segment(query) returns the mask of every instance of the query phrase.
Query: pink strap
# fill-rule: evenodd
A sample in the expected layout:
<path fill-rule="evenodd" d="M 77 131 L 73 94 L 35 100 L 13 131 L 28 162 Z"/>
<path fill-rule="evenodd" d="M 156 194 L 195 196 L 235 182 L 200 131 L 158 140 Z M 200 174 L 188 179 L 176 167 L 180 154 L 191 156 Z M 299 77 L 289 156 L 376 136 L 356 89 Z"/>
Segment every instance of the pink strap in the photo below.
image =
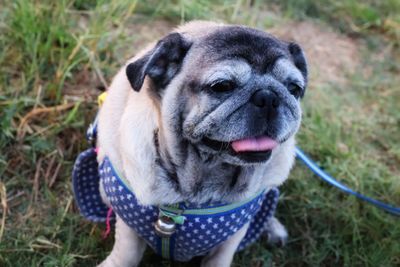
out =
<path fill-rule="evenodd" d="M 105 239 L 109 236 L 111 229 L 110 220 L 113 212 L 112 208 L 109 208 L 108 213 L 107 211 L 106 224 L 106 229 L 103 233 L 102 235 L 103 239 Z"/>

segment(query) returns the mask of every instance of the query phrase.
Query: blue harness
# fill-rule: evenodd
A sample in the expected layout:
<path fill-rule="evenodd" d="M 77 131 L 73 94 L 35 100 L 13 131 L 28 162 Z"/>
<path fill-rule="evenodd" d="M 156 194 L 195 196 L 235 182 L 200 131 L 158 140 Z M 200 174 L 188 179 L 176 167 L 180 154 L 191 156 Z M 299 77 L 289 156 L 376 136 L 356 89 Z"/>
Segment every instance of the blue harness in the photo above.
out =
<path fill-rule="evenodd" d="M 124 222 L 135 230 L 147 243 L 158 254 L 165 258 L 180 261 L 188 261 L 194 257 L 204 255 L 216 246 L 226 240 L 250 221 L 250 225 L 245 236 L 236 250 L 241 250 L 258 239 L 261 235 L 267 231 L 267 223 L 275 211 L 279 195 L 278 189 L 274 188 L 266 193 L 262 192 L 250 199 L 239 203 L 209 203 L 200 205 L 184 202 L 168 206 L 144 206 L 139 203 L 130 187 L 114 168 L 107 156 L 102 163 L 98 165 L 94 148 L 85 151 L 78 156 L 73 169 L 73 185 L 76 202 L 82 214 L 88 219 L 95 222 L 105 222 L 108 208 L 102 201 L 99 192 L 99 183 L 101 182 L 113 210 Z M 174 234 L 168 237 L 160 237 L 155 230 L 154 225 L 161 215 L 166 215 L 178 218 Z"/>

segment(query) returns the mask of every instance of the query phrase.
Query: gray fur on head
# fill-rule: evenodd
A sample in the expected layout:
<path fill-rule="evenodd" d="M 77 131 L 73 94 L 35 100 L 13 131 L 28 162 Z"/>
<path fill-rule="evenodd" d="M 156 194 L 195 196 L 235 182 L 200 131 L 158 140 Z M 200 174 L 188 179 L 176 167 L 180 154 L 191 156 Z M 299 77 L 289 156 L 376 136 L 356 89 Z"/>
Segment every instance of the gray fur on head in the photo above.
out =
<path fill-rule="evenodd" d="M 202 201 L 229 196 L 233 198 L 248 190 L 252 183 L 261 184 L 263 182 L 254 182 L 255 179 L 269 179 L 263 177 L 272 163 L 277 164 L 277 160 L 283 160 L 278 155 L 293 150 L 293 138 L 299 127 L 301 119 L 301 111 L 299 101 L 304 95 L 307 82 L 307 66 L 303 52 L 297 44 L 281 41 L 270 35 L 258 30 L 240 26 L 224 26 L 218 25 L 201 34 L 192 34 L 188 32 L 173 33 L 160 40 L 155 47 L 142 57 L 127 66 L 126 73 L 129 81 L 135 92 L 140 90 L 147 75 L 149 79 L 149 97 L 159 97 L 160 124 L 157 130 L 159 165 L 165 172 L 162 176 L 169 176 L 176 189 L 188 199 Z M 278 142 L 278 147 L 265 153 L 236 153 L 230 145 L 232 141 L 258 136 L 266 136 Z M 290 169 L 292 159 L 288 159 L 287 169 Z"/>

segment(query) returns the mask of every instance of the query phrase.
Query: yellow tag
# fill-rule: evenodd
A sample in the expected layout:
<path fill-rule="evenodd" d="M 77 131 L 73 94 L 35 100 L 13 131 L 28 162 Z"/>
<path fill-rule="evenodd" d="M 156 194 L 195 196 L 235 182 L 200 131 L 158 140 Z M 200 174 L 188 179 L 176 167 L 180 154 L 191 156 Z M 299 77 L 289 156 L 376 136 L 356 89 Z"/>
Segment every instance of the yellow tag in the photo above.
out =
<path fill-rule="evenodd" d="M 107 92 L 104 92 L 98 96 L 98 103 L 99 107 L 101 107 L 105 100 L 107 95 Z"/>

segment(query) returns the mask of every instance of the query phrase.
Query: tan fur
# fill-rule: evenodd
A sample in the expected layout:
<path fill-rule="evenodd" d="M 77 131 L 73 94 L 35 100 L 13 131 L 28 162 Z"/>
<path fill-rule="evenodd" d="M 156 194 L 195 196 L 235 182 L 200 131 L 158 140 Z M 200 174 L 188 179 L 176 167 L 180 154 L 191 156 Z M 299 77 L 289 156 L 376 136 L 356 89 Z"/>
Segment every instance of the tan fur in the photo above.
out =
<path fill-rule="evenodd" d="M 128 267 L 137 266 L 141 259 L 146 247 L 145 241 L 138 236 L 135 231 L 134 231 L 128 226 L 117 216 L 115 235 L 115 243 L 112 251 L 108 257 L 98 266 L 101 267 L 108 267 L 113 266 L 124 267 L 124 266 Z"/>
<path fill-rule="evenodd" d="M 249 226 L 249 222 L 233 235 L 226 241 L 212 250 L 202 261 L 202 267 L 212 267 L 216 266 L 221 267 L 229 267 L 232 260 L 235 252 L 241 241 L 244 237 L 246 233 Z"/>

